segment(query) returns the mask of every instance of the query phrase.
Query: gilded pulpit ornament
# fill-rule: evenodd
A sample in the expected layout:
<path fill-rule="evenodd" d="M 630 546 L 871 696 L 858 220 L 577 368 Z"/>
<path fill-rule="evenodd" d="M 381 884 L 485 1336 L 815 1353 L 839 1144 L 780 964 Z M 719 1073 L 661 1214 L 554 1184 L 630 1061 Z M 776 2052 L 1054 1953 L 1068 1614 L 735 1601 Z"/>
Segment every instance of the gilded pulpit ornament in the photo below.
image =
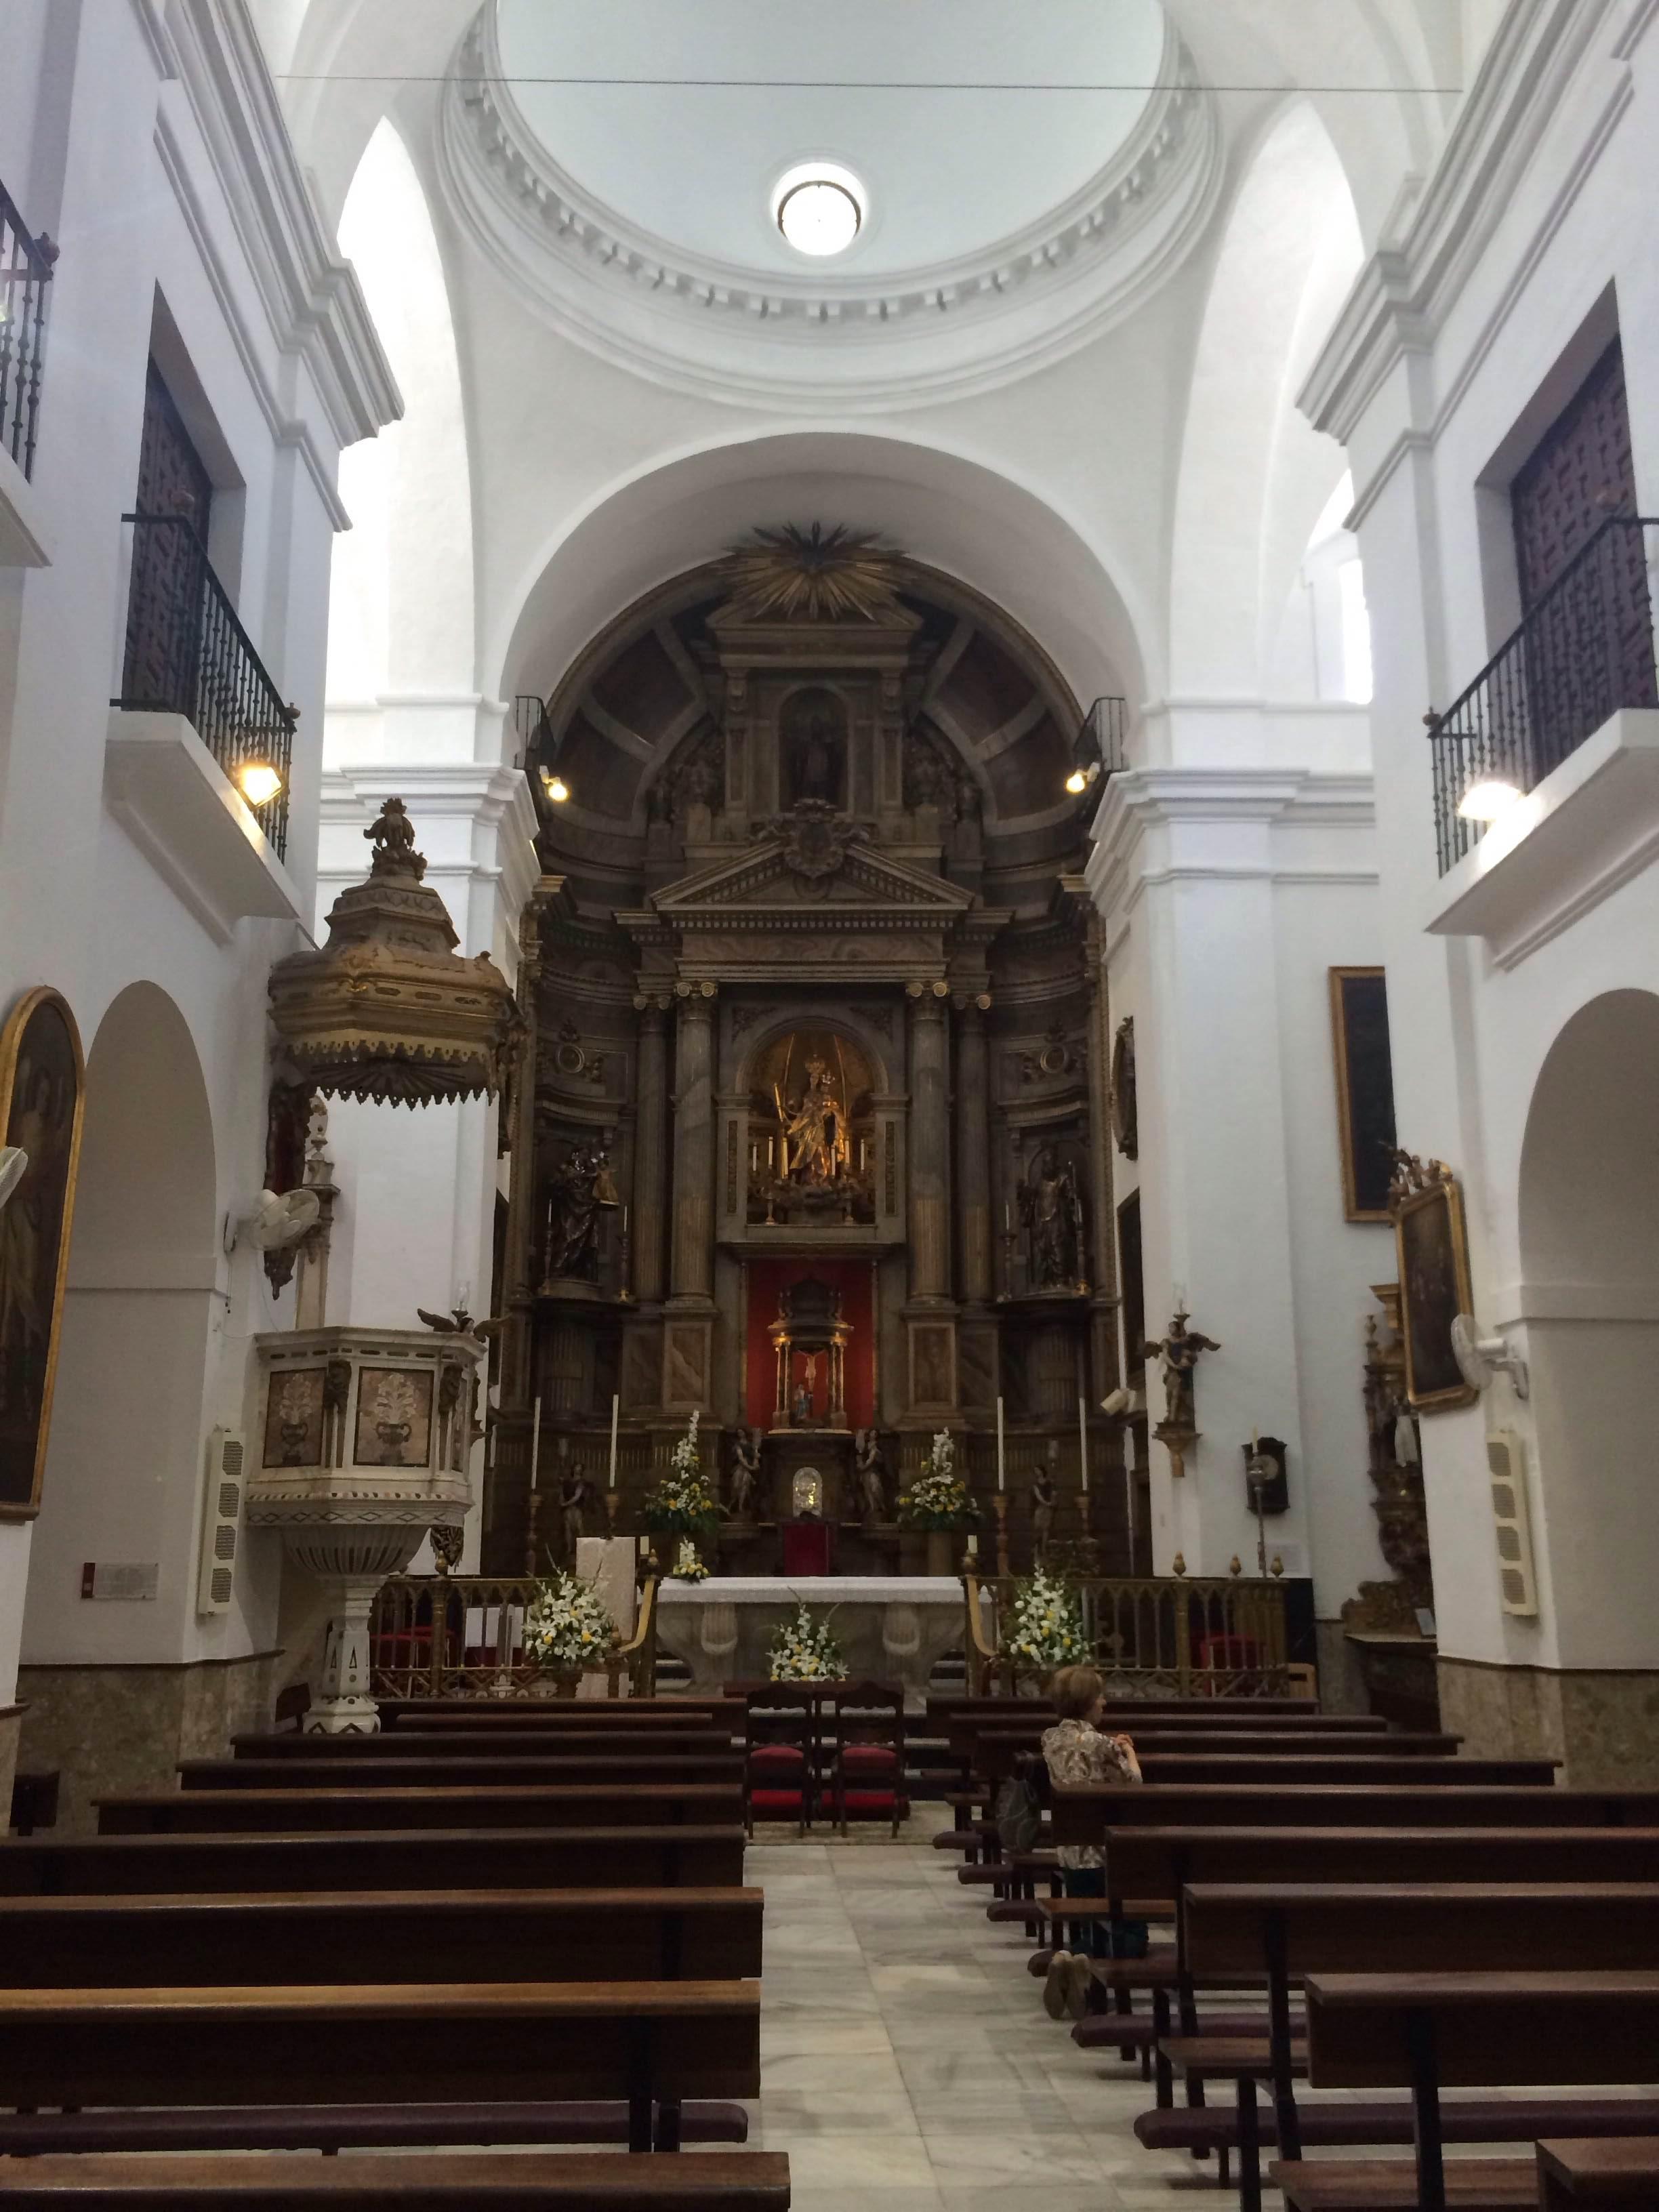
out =
<path fill-rule="evenodd" d="M 728 612 L 738 623 L 784 623 L 857 620 L 889 621 L 902 613 L 896 597 L 903 573 L 898 556 L 880 544 L 878 534 L 814 523 L 807 531 L 793 525 L 756 531 L 751 542 L 730 552 L 723 564 L 732 594 Z"/>
<path fill-rule="evenodd" d="M 414 846 L 414 830 L 401 799 L 391 797 L 365 835 L 374 848 L 368 878 L 341 893 L 331 909 L 325 947 L 291 954 L 274 966 L 270 984 L 272 1018 L 288 1058 L 306 1083 L 320 1091 L 383 1103 L 414 1105 L 498 1093 L 518 1055 L 524 1027 L 512 991 L 487 953 L 469 960 L 456 954 L 459 941 L 440 894 L 422 883 L 426 863 Z"/>

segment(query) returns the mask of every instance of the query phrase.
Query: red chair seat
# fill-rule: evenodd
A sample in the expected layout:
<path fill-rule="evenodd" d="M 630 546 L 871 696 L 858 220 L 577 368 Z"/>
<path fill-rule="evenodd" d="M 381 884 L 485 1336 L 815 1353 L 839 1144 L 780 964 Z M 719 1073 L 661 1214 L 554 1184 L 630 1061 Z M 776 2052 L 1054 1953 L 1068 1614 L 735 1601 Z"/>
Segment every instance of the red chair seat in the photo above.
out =
<path fill-rule="evenodd" d="M 750 1771 L 772 1776 L 801 1773 L 805 1766 L 805 1753 L 795 1745 L 758 1745 L 749 1751 L 748 1759 Z"/>
<path fill-rule="evenodd" d="M 864 1814 L 884 1818 L 890 1817 L 896 1803 L 902 1813 L 908 1814 L 908 1805 L 902 1796 L 897 1796 L 891 1790 L 848 1789 L 844 1792 L 842 1801 L 848 1815 Z"/>
<path fill-rule="evenodd" d="M 852 1744 L 843 1747 L 841 1755 L 842 1768 L 849 1776 L 890 1775 L 897 1771 L 899 1765 L 898 1756 L 893 1749 L 886 1746 Z"/>

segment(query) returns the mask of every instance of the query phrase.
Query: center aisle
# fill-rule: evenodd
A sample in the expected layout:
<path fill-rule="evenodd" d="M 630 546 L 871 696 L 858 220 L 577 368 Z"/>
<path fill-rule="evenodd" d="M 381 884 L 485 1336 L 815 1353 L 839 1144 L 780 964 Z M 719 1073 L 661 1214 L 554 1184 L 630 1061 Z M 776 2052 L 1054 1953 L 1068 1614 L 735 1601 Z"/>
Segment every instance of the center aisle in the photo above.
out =
<path fill-rule="evenodd" d="M 1132 2118 L 1151 2101 L 1150 2091 L 1112 2056 L 1082 2052 L 1045 2013 L 1017 1929 L 992 1926 L 954 1877 L 959 1859 L 920 1843 L 826 1845 L 751 1844 L 745 1879 L 766 1891 L 760 2121 L 750 2144 L 790 2154 L 793 2212 L 1100 2212 L 1170 2203 L 1170 2184 L 1131 2135 Z M 1194 2168 L 1212 2185 L 1214 2166 Z"/>

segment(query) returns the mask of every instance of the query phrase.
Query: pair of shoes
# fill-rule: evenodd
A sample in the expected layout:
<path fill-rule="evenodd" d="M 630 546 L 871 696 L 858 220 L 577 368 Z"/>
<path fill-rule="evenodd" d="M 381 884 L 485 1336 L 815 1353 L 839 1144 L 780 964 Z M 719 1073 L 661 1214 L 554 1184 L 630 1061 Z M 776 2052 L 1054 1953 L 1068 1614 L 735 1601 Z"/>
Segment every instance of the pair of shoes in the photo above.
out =
<path fill-rule="evenodd" d="M 1027 1971 L 1034 1978 L 1042 1978 L 1046 1976 L 1053 1954 L 1048 1948 L 1041 1948 L 1031 1952 L 1027 1961 Z"/>
<path fill-rule="evenodd" d="M 1087 2013 L 1089 1995 L 1092 1984 L 1091 1960 L 1085 1954 L 1073 1954 L 1067 1959 L 1064 1992 L 1066 2015 L 1076 2021 L 1084 2018 Z"/>
<path fill-rule="evenodd" d="M 1045 2009 L 1050 2018 L 1058 2021 L 1069 2017 L 1071 1970 L 1074 1962 L 1069 1952 L 1057 1948 L 1051 1956 L 1046 1973 L 1043 1999 Z"/>

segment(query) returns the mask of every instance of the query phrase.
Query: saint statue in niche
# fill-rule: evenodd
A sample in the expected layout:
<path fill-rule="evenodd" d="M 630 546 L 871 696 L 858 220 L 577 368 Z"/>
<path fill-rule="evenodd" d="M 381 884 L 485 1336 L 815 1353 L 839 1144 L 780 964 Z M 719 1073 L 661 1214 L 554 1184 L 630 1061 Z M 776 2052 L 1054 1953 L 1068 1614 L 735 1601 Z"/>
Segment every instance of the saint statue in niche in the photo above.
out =
<path fill-rule="evenodd" d="M 1039 1156 L 1030 1178 L 1020 1192 L 1020 1206 L 1027 1242 L 1030 1282 L 1036 1289 L 1076 1290 L 1083 1287 L 1084 1229 L 1082 1203 L 1074 1167 L 1050 1147 Z"/>
<path fill-rule="evenodd" d="M 833 1181 L 846 1164 L 849 1150 L 845 1109 L 829 1067 L 820 1057 L 806 1060 L 806 1084 L 792 1109 L 780 1092 L 777 1100 L 779 1118 L 784 1127 L 784 1176 L 789 1179 L 822 1183 Z"/>
<path fill-rule="evenodd" d="M 843 703 L 827 690 L 817 689 L 799 693 L 787 704 L 782 719 L 780 766 L 782 801 L 786 810 L 810 799 L 842 810 L 846 805 L 847 716 Z"/>
<path fill-rule="evenodd" d="M 616 1209 L 619 1202 L 605 1150 L 578 1141 L 553 1176 L 549 1191 L 546 1274 L 550 1281 L 562 1279 L 595 1282 L 599 1279 L 599 1226 L 601 1212 Z"/>

